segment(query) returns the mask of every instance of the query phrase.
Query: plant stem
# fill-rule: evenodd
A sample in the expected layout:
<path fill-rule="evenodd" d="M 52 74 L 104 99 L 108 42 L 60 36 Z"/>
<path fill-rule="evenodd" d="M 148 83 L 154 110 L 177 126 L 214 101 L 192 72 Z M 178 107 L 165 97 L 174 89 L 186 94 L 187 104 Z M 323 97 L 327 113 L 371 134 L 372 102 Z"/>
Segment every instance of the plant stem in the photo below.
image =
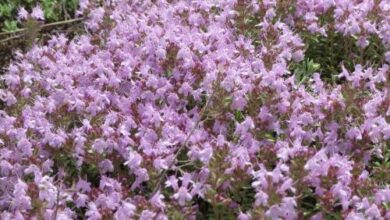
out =
<path fill-rule="evenodd" d="M 64 25 L 71 23 L 79 22 L 85 19 L 83 18 L 76 18 L 74 19 L 66 20 L 62 21 L 54 22 L 46 24 L 40 25 L 40 28 L 46 28 L 55 26 Z M 10 35 L 26 31 L 27 30 L 26 28 L 22 28 L 11 32 L 4 32 L 0 33 L 0 36 L 6 35 Z M 17 35 L 16 38 L 21 36 L 23 35 Z M 10 39 L 8 38 L 3 41 Z"/>
<path fill-rule="evenodd" d="M 53 217 L 53 220 L 56 220 L 57 219 L 57 215 L 59 207 L 60 193 L 61 185 L 63 184 L 60 184 L 60 188 L 57 187 L 57 192 L 56 205 Z"/>
<path fill-rule="evenodd" d="M 23 34 L 19 34 L 21 35 L 18 35 L 6 38 L 0 41 L 0 44 L 2 44 L 11 40 L 19 38 L 22 36 L 23 36 Z"/>

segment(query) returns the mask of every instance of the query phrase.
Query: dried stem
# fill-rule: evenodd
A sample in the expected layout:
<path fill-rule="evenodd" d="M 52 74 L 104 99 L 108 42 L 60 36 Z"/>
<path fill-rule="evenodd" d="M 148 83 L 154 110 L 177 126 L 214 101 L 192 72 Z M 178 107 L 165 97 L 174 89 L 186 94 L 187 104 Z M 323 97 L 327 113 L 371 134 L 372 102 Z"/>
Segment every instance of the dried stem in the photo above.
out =
<path fill-rule="evenodd" d="M 19 38 L 24 35 L 22 34 L 18 35 L 17 35 L 3 39 L 4 40 L 0 40 L 0 44 L 2 44 L 11 40 Z"/>
<path fill-rule="evenodd" d="M 71 23 L 79 22 L 85 19 L 83 18 L 76 18 L 74 19 L 73 19 L 61 21 L 50 23 L 45 24 L 41 25 L 40 26 L 41 29 L 55 26 L 64 25 Z M 6 35 L 10 35 L 27 31 L 27 28 L 23 28 L 18 30 L 10 32 L 4 32 L 0 33 L 0 36 Z M 1 41 L 0 42 L 4 42 L 10 40 L 23 36 L 23 34 L 22 34 L 7 38 Z"/>
<path fill-rule="evenodd" d="M 53 220 L 56 220 L 57 218 L 58 211 L 59 207 L 60 195 L 60 191 L 62 187 L 61 188 L 62 183 L 61 185 L 60 183 L 60 188 L 57 187 L 57 192 L 56 205 L 55 210 L 53 216 Z"/>

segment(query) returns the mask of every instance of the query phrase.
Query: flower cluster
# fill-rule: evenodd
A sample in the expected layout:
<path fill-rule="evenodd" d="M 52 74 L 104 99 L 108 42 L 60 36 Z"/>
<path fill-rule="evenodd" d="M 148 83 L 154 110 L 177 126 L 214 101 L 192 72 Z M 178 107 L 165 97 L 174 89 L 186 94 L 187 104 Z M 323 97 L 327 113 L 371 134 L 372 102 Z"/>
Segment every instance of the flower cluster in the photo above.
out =
<path fill-rule="evenodd" d="M 31 14 L 29 14 L 27 10 L 24 8 L 23 7 L 19 9 L 18 14 L 18 19 L 21 20 L 25 20 L 29 18 L 30 17 L 37 20 L 45 20 L 44 15 L 44 13 L 40 6 L 37 6 L 33 8 Z"/>
<path fill-rule="evenodd" d="M 327 35 L 333 32 L 356 38 L 356 43 L 362 50 L 370 44 L 369 37 L 377 36 L 383 48 L 390 48 L 390 1 L 303 0 L 289 1 L 209 0 L 105 1 L 100 5 L 88 0 L 81 0 L 80 13 L 86 16 L 85 33 L 72 39 L 60 34 L 54 36 L 44 45 L 36 45 L 26 53 L 17 52 L 4 78 L 5 86 L 0 92 L 3 107 L 0 113 L 0 205 L 1 219 L 194 219 L 222 215 L 226 218 L 238 219 L 390 219 L 390 194 L 389 177 L 390 107 L 390 52 L 384 53 L 380 66 L 370 66 L 362 59 L 352 70 L 343 67 L 338 77 L 340 82 L 333 85 L 322 82 L 320 73 L 315 73 L 306 84 L 297 83 L 289 66 L 305 59 L 305 41 L 303 35 Z M 35 9 L 31 16 L 42 20 L 39 10 Z M 23 10 L 19 17 L 29 16 Z"/>

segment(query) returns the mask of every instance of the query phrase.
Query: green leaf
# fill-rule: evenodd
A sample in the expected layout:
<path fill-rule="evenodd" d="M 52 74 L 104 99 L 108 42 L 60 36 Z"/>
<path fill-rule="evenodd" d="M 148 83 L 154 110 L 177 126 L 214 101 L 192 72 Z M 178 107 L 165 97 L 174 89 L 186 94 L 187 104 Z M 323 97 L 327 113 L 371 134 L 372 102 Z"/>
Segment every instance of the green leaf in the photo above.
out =
<path fill-rule="evenodd" d="M 12 5 L 13 4 L 0 4 L 0 16 L 3 17 L 11 17 L 12 13 L 12 12 L 14 8 Z"/>
<path fill-rule="evenodd" d="M 306 82 L 314 73 L 320 70 L 321 66 L 319 63 L 315 63 L 314 61 L 309 59 L 305 59 L 305 60 L 298 64 L 294 66 L 293 67 L 293 72 L 295 76 L 297 83 L 301 84 Z"/>
<path fill-rule="evenodd" d="M 243 120 L 244 122 L 245 116 L 243 113 L 244 112 L 239 111 L 235 111 L 235 113 L 234 113 L 236 121 L 238 121 L 240 124 Z"/>
<path fill-rule="evenodd" d="M 18 29 L 17 26 L 17 21 L 13 20 L 6 20 L 4 23 L 3 31 L 7 32 L 11 32 L 14 31 Z"/>

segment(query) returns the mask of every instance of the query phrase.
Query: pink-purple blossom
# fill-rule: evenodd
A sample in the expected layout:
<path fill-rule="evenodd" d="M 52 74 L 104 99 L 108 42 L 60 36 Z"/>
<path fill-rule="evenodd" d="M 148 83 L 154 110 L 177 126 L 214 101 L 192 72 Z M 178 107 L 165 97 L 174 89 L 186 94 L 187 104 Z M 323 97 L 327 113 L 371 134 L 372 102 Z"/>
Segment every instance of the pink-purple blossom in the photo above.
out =
<path fill-rule="evenodd" d="M 383 180 L 380 163 L 386 155 L 390 132 L 389 50 L 390 46 L 390 3 L 386 1 L 318 1 L 298 0 L 293 2 L 271 1 L 104 1 L 100 4 L 84 0 L 80 2 L 79 14 L 85 16 L 85 32 L 71 39 L 62 34 L 56 35 L 43 44 L 34 44 L 27 52 L 16 52 L 14 59 L 2 77 L 5 86 L 0 88 L 0 206 L 2 219 L 29 219 L 42 218 L 74 219 L 82 212 L 85 219 L 168 219 L 177 212 L 186 219 L 195 219 L 203 203 L 213 208 L 223 207 L 238 219 L 323 219 L 335 210 L 344 219 L 385 219 L 389 217 L 390 192 L 387 179 Z M 379 65 L 356 63 L 353 69 L 341 62 L 336 84 L 331 84 L 323 80 L 321 71 L 314 72 L 305 83 L 296 82 L 291 67 L 306 61 L 306 37 L 328 37 L 333 34 L 355 39 L 354 44 L 363 54 L 375 38 L 384 47 Z M 22 7 L 17 14 L 20 20 L 32 18 L 44 22 L 44 11 L 36 5 L 30 14 Z M 317 201 L 311 213 L 305 217 L 304 200 Z M 241 204 L 241 194 L 247 198 L 250 204 Z"/>

